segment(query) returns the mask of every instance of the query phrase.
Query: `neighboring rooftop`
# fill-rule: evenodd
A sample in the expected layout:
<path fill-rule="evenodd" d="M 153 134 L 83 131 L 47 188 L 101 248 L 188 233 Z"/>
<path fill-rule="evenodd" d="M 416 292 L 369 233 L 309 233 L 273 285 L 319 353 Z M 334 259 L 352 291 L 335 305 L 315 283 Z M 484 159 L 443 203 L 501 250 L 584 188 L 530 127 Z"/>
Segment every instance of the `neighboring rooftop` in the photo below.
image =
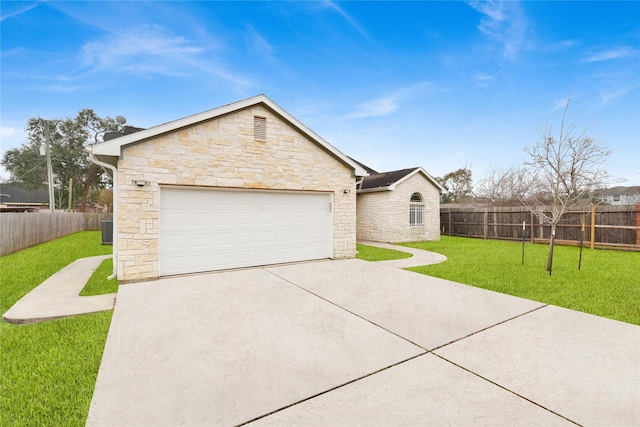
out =
<path fill-rule="evenodd" d="M 48 204 L 48 193 L 47 189 L 43 187 L 36 190 L 31 190 L 25 189 L 21 183 L 0 183 L 0 193 L 2 194 L 1 201 L 2 204 Z"/>
<path fill-rule="evenodd" d="M 609 188 L 598 191 L 601 195 L 633 195 L 640 194 L 640 186 L 618 186 Z"/>

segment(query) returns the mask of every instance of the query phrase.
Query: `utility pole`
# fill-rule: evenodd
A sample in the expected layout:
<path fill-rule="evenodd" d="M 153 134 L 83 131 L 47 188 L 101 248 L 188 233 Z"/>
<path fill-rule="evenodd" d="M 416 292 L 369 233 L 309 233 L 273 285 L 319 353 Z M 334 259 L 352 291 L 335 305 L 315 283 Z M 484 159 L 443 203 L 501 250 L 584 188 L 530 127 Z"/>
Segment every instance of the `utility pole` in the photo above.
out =
<path fill-rule="evenodd" d="M 53 213 L 55 209 L 55 203 L 53 181 L 53 174 L 51 160 L 49 138 L 49 121 L 45 119 L 45 143 L 48 177 L 49 206 L 50 212 Z"/>
<path fill-rule="evenodd" d="M 73 180 L 70 176 L 69 181 L 68 200 L 68 212 L 72 212 L 72 208 L 73 192 Z"/>

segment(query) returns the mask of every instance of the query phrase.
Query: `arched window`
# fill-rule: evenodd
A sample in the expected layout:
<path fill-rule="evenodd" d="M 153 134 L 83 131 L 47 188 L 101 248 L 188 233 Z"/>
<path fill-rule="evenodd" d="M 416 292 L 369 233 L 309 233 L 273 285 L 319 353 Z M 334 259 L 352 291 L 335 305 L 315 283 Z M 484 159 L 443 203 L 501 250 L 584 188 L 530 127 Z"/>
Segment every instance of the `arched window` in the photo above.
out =
<path fill-rule="evenodd" d="M 422 196 L 418 193 L 412 193 L 410 200 L 410 227 L 423 227 L 423 215 L 424 207 L 423 200 Z"/>

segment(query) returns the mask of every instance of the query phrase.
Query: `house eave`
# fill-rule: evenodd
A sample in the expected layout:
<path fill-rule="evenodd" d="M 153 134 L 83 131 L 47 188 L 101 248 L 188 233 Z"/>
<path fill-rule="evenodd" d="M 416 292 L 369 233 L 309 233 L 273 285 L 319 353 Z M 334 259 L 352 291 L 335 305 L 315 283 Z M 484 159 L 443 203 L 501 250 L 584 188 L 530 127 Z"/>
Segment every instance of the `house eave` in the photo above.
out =
<path fill-rule="evenodd" d="M 391 191 L 395 190 L 395 184 L 391 186 L 380 187 L 365 189 L 358 189 L 355 194 L 369 193 L 376 192 Z"/>

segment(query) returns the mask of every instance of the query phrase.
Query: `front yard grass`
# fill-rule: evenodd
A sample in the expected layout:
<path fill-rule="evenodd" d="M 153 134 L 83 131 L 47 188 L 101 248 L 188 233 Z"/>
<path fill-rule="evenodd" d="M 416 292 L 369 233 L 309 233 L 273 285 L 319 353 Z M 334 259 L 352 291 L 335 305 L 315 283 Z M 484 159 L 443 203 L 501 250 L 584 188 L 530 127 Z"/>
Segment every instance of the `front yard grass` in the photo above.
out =
<path fill-rule="evenodd" d="M 0 426 L 52 425 L 81 426 L 85 424 L 113 311 L 108 311 L 28 325 L 16 325 L 0 322 Z M 77 233 L 0 258 L 0 312 L 4 314 L 19 299 L 52 275 L 76 259 L 90 256 L 111 254 L 112 247 L 101 245 L 101 232 L 89 232 Z M 111 282 L 111 288 L 99 293 L 115 292 Z"/>
<path fill-rule="evenodd" d="M 391 260 L 408 258 L 412 256 L 412 254 L 404 252 L 388 249 L 370 246 L 365 245 L 357 244 L 357 258 L 369 261 Z"/>
<path fill-rule="evenodd" d="M 521 243 L 446 236 L 441 236 L 441 240 L 437 242 L 407 243 L 403 245 L 444 254 L 449 259 L 441 264 L 409 268 L 411 271 L 554 305 L 634 324 L 640 325 L 640 253 L 613 250 L 583 249 L 581 270 L 578 270 L 579 247 L 555 246 L 552 276 L 545 269 L 549 245 L 525 243 L 525 264 L 521 265 Z"/>

